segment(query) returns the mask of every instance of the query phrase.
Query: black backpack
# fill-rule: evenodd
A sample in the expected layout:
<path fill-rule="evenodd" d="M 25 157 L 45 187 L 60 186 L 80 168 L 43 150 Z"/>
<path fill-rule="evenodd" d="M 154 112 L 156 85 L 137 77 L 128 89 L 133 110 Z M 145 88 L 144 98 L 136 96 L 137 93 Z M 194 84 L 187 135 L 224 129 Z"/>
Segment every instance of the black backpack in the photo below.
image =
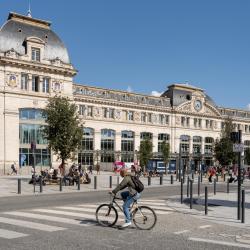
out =
<path fill-rule="evenodd" d="M 138 176 L 131 176 L 131 178 L 135 186 L 135 190 L 139 193 L 140 193 L 144 190 L 144 186 L 142 182 L 140 181 Z"/>

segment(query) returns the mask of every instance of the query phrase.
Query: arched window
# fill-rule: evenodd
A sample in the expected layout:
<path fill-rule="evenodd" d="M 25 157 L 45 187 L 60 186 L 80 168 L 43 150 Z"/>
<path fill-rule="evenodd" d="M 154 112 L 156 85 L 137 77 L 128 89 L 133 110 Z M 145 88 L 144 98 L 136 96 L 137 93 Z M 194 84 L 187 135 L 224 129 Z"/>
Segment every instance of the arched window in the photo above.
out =
<path fill-rule="evenodd" d="M 143 140 L 147 139 L 152 140 L 153 136 L 153 134 L 149 132 L 141 132 L 140 135 L 140 139 Z"/>
<path fill-rule="evenodd" d="M 244 144 L 246 147 L 250 147 L 250 140 L 246 140 L 245 139 Z"/>
<path fill-rule="evenodd" d="M 134 160 L 134 132 L 132 131 L 123 130 L 125 131 L 121 131 L 121 161 L 124 162 L 133 162 Z"/>
<path fill-rule="evenodd" d="M 189 148 L 190 136 L 188 135 L 181 135 L 180 138 L 180 153 L 184 155 L 189 154 Z"/>
<path fill-rule="evenodd" d="M 202 137 L 198 136 L 193 136 L 193 143 L 201 143 L 202 141 Z"/>
<path fill-rule="evenodd" d="M 214 138 L 210 137 L 205 137 L 205 143 L 204 154 L 206 155 L 210 155 L 210 157 L 213 153 L 213 150 Z"/>
<path fill-rule="evenodd" d="M 211 137 L 205 137 L 205 144 L 210 144 L 214 143 L 214 139 Z"/>
<path fill-rule="evenodd" d="M 162 133 L 158 134 L 158 152 L 162 152 L 162 145 L 164 141 L 168 143 L 169 143 L 170 135 L 166 133 Z"/>
<path fill-rule="evenodd" d="M 193 153 L 194 157 L 195 155 L 197 156 L 201 154 L 201 149 L 202 137 L 198 136 L 193 136 Z"/>
<path fill-rule="evenodd" d="M 111 129 L 102 129 L 101 132 L 101 152 L 102 150 L 101 158 L 101 162 L 114 162 L 114 158 L 115 142 L 115 131 Z"/>

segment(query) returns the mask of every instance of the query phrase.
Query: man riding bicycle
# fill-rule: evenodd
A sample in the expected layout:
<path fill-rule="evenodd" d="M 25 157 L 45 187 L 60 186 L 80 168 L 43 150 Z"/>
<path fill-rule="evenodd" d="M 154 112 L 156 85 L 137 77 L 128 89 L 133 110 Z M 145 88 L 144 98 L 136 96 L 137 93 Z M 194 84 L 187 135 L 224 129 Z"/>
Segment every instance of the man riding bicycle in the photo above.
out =
<path fill-rule="evenodd" d="M 131 177 L 131 174 L 126 171 L 125 169 L 121 169 L 120 174 L 121 177 L 123 177 L 123 179 L 121 183 L 113 190 L 110 193 L 114 195 L 115 195 L 121 190 L 122 190 L 127 187 L 129 191 L 125 191 L 121 193 L 121 196 L 124 202 L 123 206 L 123 210 L 125 217 L 125 223 L 120 227 L 125 228 L 131 225 L 131 217 L 130 210 L 129 210 L 131 205 L 134 201 L 139 199 L 141 197 L 141 193 L 137 192 L 135 189 L 135 185 Z"/>

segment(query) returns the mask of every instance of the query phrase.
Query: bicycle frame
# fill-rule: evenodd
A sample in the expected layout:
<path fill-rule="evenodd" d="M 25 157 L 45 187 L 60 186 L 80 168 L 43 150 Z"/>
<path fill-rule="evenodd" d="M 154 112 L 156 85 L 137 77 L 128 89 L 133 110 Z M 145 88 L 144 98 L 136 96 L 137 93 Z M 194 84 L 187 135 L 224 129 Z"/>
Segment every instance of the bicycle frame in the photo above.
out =
<path fill-rule="evenodd" d="M 114 196 L 111 195 L 112 198 L 111 199 L 110 205 L 113 206 L 114 206 L 114 204 L 123 212 L 124 212 L 122 207 L 115 201 L 118 200 L 122 200 L 123 202 L 123 199 L 118 197 Z M 131 206 L 131 214 L 138 208 L 137 201 L 138 200 L 134 200 L 134 201 Z"/>

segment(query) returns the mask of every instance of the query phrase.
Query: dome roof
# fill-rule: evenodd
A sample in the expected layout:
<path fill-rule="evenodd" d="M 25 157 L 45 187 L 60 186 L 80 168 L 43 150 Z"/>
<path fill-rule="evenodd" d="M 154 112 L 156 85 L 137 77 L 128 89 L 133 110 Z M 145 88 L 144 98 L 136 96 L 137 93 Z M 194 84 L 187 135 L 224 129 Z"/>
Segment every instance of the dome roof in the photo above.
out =
<path fill-rule="evenodd" d="M 205 98 L 207 102 L 211 105 L 215 107 L 217 107 L 216 103 L 214 101 L 210 96 L 206 94 Z"/>
<path fill-rule="evenodd" d="M 14 13 L 10 13 L 8 21 L 4 24 L 0 30 L 0 52 L 5 52 L 9 50 L 14 49 L 18 54 L 25 55 L 25 48 L 24 43 L 26 38 L 31 37 L 37 37 L 45 42 L 44 55 L 45 60 L 52 60 L 58 58 L 65 63 L 70 63 L 68 52 L 66 48 L 61 40 L 50 28 L 50 24 L 49 22 L 24 16 Z"/>

